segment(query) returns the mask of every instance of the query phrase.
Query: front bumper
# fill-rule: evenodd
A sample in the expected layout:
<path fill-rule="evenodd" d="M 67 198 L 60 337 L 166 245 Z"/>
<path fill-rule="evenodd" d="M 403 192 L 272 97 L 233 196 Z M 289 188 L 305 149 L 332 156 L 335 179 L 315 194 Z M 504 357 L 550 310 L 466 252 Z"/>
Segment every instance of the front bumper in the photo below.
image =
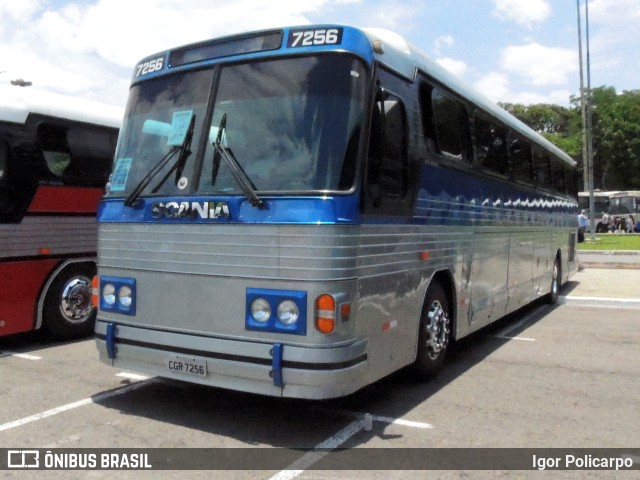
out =
<path fill-rule="evenodd" d="M 347 395 L 366 385 L 368 375 L 367 340 L 358 340 L 331 346 L 304 346 L 211 337 L 128 326 L 97 320 L 96 325 L 96 340 L 100 360 L 115 367 L 152 375 L 224 388 L 272 396 L 318 399 L 332 398 Z M 194 375 L 170 369 L 167 364 L 177 357 L 192 359 L 197 365 L 206 365 L 206 374 Z"/>

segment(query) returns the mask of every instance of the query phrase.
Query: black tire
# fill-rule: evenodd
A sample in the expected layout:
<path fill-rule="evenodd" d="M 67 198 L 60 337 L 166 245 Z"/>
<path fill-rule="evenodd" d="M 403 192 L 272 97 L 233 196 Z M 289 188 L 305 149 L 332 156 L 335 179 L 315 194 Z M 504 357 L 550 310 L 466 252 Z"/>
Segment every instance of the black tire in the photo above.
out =
<path fill-rule="evenodd" d="M 91 264 L 78 264 L 66 268 L 55 278 L 47 292 L 43 306 L 43 323 L 42 328 L 45 333 L 54 338 L 64 340 L 84 337 L 93 333 L 95 324 L 96 311 L 91 302 L 92 287 L 91 281 L 96 272 L 95 266 Z"/>
<path fill-rule="evenodd" d="M 559 297 L 559 293 L 562 281 L 562 269 L 560 261 L 560 258 L 556 256 L 552 270 L 552 274 L 550 287 L 550 291 L 547 296 L 547 302 L 550 304 L 556 304 Z"/>
<path fill-rule="evenodd" d="M 447 295 L 439 283 L 432 283 L 429 287 L 426 294 L 420 321 L 418 339 L 417 356 L 413 367 L 420 379 L 427 379 L 434 377 L 440 370 L 444 361 L 451 337 L 452 324 L 450 318 L 451 312 Z"/>

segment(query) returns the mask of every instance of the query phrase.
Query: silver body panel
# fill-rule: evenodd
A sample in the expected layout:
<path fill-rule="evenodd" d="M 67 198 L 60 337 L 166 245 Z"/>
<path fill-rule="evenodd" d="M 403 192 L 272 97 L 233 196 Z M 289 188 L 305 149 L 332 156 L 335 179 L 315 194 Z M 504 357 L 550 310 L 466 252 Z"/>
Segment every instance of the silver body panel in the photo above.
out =
<path fill-rule="evenodd" d="M 83 253 L 91 253 L 96 251 L 97 237 L 97 222 L 95 217 L 89 216 L 27 216 L 18 224 L 0 224 L 0 259 L 8 259 L 16 257 L 30 257 L 42 255 L 41 248 L 46 247 L 51 255 L 65 255 Z"/>
<path fill-rule="evenodd" d="M 455 337 L 460 338 L 548 292 L 556 251 L 561 250 L 564 280 L 575 265 L 567 261 L 570 229 L 554 227 L 387 225 L 218 225 L 116 224 L 102 223 L 99 228 L 99 274 L 137 278 L 137 311 L 135 317 L 99 311 L 96 332 L 101 359 L 116 366 L 161 376 L 185 378 L 166 369 L 166 357 L 179 350 L 207 362 L 208 376 L 186 380 L 263 394 L 315 398 L 327 398 L 348 394 L 415 361 L 419 320 L 426 290 L 435 272 L 447 271 L 454 281 L 456 302 Z M 307 291 L 307 335 L 298 335 L 245 331 L 246 288 L 278 289 Z M 330 335 L 319 334 L 313 327 L 314 299 L 322 293 L 341 294 L 352 306 L 351 318 Z M 283 346 L 283 388 L 273 385 L 270 349 L 277 344 Z M 106 324 L 116 324 L 117 354 L 113 360 L 107 357 Z M 429 252 L 429 259 L 421 261 L 420 252 Z"/>

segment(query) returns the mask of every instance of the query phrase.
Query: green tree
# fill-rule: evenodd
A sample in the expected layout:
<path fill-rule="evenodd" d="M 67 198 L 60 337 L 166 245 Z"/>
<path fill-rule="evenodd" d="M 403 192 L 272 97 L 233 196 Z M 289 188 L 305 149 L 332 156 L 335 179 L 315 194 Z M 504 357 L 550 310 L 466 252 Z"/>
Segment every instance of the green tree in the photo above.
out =
<path fill-rule="evenodd" d="M 592 89 L 592 133 L 594 164 L 594 188 L 608 190 L 640 189 L 640 90 L 625 91 L 618 95 L 614 87 L 603 86 Z M 581 174 L 583 169 L 582 154 L 582 120 L 580 98 L 573 96 L 570 100 L 570 107 L 542 104 L 526 106 L 518 104 L 501 104 L 507 111 L 544 136 L 575 159 Z"/>
<path fill-rule="evenodd" d="M 625 91 L 617 95 L 613 87 L 600 87 L 592 90 L 594 173 L 594 187 L 608 190 L 640 189 L 640 90 Z"/>

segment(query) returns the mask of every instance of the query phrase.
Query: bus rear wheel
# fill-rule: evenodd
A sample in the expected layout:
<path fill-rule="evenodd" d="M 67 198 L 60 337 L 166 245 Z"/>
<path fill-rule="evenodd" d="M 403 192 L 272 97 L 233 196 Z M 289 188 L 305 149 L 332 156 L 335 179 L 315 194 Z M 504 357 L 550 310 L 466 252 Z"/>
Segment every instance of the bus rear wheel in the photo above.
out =
<path fill-rule="evenodd" d="M 43 330 L 49 335 L 60 340 L 84 337 L 90 335 L 94 330 L 96 311 L 91 302 L 92 290 L 91 280 L 95 273 L 95 266 L 88 264 L 68 267 L 59 274 L 52 283 L 45 297 L 43 312 Z"/>
<path fill-rule="evenodd" d="M 551 282 L 550 291 L 547 298 L 549 304 L 553 304 L 557 303 L 559 297 L 559 293 L 561 285 L 562 273 L 560 261 L 560 257 L 556 257 L 552 269 L 552 275 Z"/>
<path fill-rule="evenodd" d="M 437 374 L 440 369 L 445 358 L 451 335 L 451 326 L 449 302 L 444 290 L 439 283 L 433 283 L 428 289 L 426 294 L 419 329 L 417 355 L 414 368 L 419 377 L 423 379 L 431 378 Z"/>

